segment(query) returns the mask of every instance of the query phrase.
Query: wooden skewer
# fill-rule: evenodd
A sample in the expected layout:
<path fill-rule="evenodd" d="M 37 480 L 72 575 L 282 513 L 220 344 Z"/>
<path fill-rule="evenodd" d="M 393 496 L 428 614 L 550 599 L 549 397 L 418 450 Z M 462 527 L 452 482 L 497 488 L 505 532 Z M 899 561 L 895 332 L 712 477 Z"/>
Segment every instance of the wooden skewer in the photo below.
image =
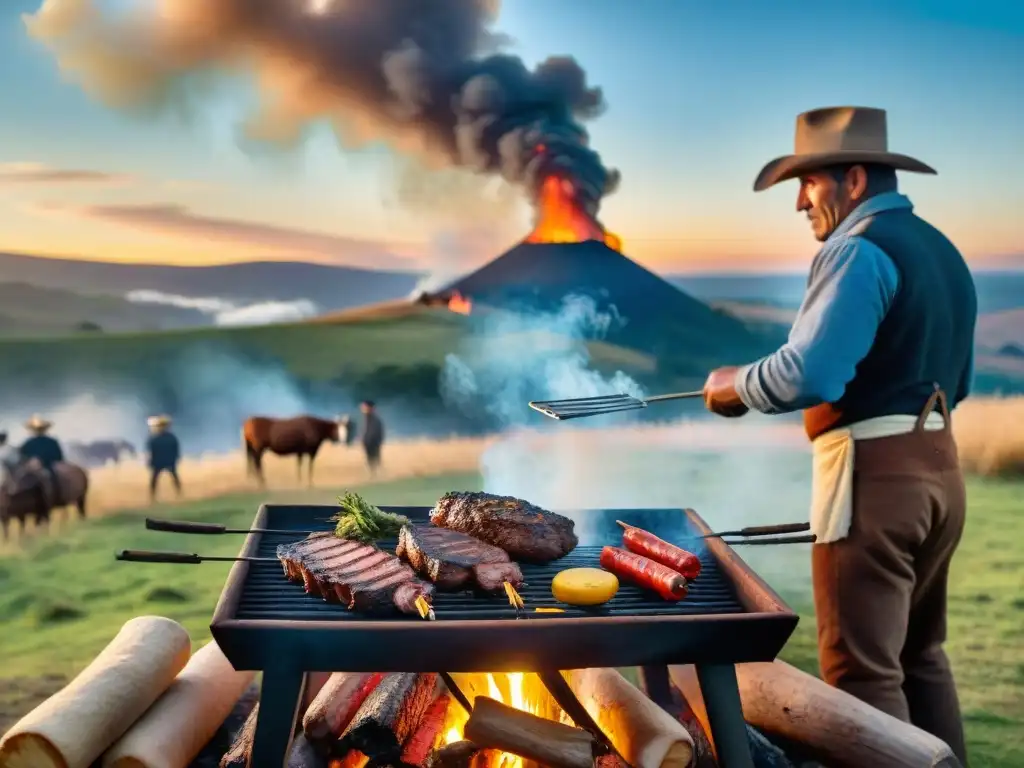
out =
<path fill-rule="evenodd" d="M 504 589 L 510 603 L 517 611 L 525 609 L 525 604 L 521 596 L 509 581 L 505 581 L 503 584 Z"/>

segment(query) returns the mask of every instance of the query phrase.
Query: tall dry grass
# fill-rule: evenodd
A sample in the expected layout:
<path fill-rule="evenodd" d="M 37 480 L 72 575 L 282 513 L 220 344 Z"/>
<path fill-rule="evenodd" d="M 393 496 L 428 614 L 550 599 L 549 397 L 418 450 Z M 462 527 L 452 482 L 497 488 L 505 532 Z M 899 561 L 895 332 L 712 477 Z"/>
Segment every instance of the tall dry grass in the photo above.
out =
<path fill-rule="evenodd" d="M 1001 477 L 1024 476 L 1024 396 L 1013 397 L 973 398 L 964 401 L 957 409 L 953 418 L 953 427 L 962 463 L 966 470 L 980 475 Z"/>
<path fill-rule="evenodd" d="M 376 480 L 383 481 L 474 471 L 478 468 L 480 457 L 491 439 L 452 437 L 451 439 L 398 441 L 385 445 L 382 458 L 383 463 Z M 257 481 L 247 475 L 245 458 L 241 451 L 229 453 L 183 459 L 178 468 L 183 487 L 182 500 L 202 500 L 234 493 L 259 492 Z M 128 509 L 142 508 L 149 505 L 148 485 L 149 472 L 140 459 L 90 470 L 89 516 L 94 517 Z M 322 447 L 315 464 L 313 479 L 315 489 L 333 489 L 368 482 L 371 478 L 361 447 L 327 444 Z M 295 458 L 267 454 L 262 461 L 268 492 L 309 490 L 305 463 L 300 481 Z M 160 479 L 159 498 L 165 502 L 176 499 L 167 475 Z"/>

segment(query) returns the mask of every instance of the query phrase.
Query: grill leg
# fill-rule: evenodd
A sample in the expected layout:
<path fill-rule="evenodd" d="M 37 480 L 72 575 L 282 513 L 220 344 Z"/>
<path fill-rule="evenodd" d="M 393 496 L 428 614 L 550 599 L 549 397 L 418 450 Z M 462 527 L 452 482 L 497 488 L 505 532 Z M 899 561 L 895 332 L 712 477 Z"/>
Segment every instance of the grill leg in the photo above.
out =
<path fill-rule="evenodd" d="M 672 693 L 668 667 L 664 665 L 640 666 L 640 681 L 643 690 L 650 699 L 662 709 L 676 717 L 675 709 L 676 709 Z"/>
<path fill-rule="evenodd" d="M 707 713 L 711 733 L 717 752 L 720 768 L 754 768 L 743 714 L 734 664 L 706 664 L 696 666 L 696 671 Z"/>
<path fill-rule="evenodd" d="M 305 673 L 284 667 L 270 667 L 263 672 L 258 713 L 251 758 L 249 768 L 282 768 L 286 765 L 291 746 L 301 700 L 304 694 L 308 677 Z"/>

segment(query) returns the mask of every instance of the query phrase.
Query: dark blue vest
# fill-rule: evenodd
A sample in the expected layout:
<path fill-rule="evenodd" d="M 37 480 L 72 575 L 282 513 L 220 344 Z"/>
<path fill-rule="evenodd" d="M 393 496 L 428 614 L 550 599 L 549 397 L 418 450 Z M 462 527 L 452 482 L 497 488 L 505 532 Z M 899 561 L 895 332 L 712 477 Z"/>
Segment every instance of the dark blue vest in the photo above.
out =
<path fill-rule="evenodd" d="M 856 368 L 855 376 L 837 402 L 808 409 L 803 416 L 810 439 L 826 431 L 874 417 L 901 414 L 918 415 L 936 386 L 945 392 L 951 407 L 964 398 L 963 384 L 973 348 L 977 309 L 977 298 L 973 279 L 961 254 L 943 234 L 906 208 L 877 213 L 860 229 L 859 236 L 879 247 L 894 263 L 899 275 L 898 291 L 879 328 L 872 349 Z"/>

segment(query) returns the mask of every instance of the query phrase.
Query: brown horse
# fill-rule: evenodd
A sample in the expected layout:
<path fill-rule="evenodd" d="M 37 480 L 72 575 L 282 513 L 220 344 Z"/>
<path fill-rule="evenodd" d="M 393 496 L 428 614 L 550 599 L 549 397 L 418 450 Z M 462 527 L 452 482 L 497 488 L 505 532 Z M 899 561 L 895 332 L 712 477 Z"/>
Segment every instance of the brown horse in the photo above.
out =
<path fill-rule="evenodd" d="M 268 451 L 280 456 L 297 455 L 299 479 L 301 474 L 303 456 L 308 456 L 308 483 L 312 486 L 313 462 L 323 442 L 328 441 L 335 443 L 339 442 L 339 422 L 306 415 L 287 419 L 280 419 L 265 417 L 251 417 L 244 422 L 242 432 L 243 445 L 246 452 L 248 473 L 255 474 L 261 485 L 265 484 L 262 468 L 262 456 Z"/>
<path fill-rule="evenodd" d="M 20 534 L 24 534 L 26 519 L 32 517 L 37 527 L 48 527 L 52 511 L 56 507 L 51 477 L 34 458 L 18 465 L 0 484 L 0 524 L 4 541 L 8 540 L 10 520 L 17 519 L 20 524 Z M 89 485 L 88 476 L 85 470 L 77 465 L 66 462 L 60 462 L 54 465 L 54 471 L 60 485 L 59 502 L 64 509 L 73 504 L 77 507 L 80 519 L 86 516 L 86 499 Z"/>

